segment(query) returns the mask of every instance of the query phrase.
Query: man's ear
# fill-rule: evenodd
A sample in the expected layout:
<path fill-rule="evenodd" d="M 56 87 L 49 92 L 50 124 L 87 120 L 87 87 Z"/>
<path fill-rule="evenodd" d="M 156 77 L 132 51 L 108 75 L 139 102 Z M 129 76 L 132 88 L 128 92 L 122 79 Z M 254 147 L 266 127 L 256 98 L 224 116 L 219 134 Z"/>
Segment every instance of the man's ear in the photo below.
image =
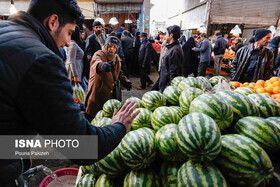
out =
<path fill-rule="evenodd" d="M 59 19 L 57 14 L 52 14 L 52 15 L 47 18 L 46 17 L 45 24 L 46 28 L 51 32 L 56 31 L 58 29 L 59 25 Z"/>

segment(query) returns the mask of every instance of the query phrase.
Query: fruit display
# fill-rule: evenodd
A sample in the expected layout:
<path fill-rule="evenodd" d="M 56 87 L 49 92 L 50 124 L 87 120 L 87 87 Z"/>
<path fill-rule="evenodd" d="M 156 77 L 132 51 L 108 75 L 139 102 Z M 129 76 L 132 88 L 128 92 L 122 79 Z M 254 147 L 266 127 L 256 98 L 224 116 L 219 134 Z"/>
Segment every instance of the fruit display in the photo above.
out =
<path fill-rule="evenodd" d="M 77 186 L 141 186 L 145 187 L 164 186 L 224 186 L 280 186 L 272 184 L 278 180 L 273 173 L 278 171 L 280 146 L 280 105 L 274 97 L 278 96 L 270 93 L 260 93 L 259 87 L 263 82 L 264 89 L 277 82 L 275 78 L 268 81 L 244 84 L 237 82 L 222 83 L 228 88 L 222 91 L 217 84 L 227 79 L 221 76 L 216 76 L 209 79 L 202 77 L 177 77 L 170 81 L 172 85 L 166 88 L 162 94 L 157 91 L 150 91 L 145 93 L 141 100 L 135 97 L 130 97 L 126 101 L 135 101 L 138 105 L 134 112 L 141 111 L 132 122 L 132 128 L 122 139 L 117 147 L 109 154 L 92 165 L 81 166 L 82 174 Z M 103 105 L 103 110 L 98 112 L 92 122 L 93 125 L 101 127 L 112 123 L 112 116 L 114 109 L 119 109 L 123 106 L 119 101 L 109 100 Z"/>
<path fill-rule="evenodd" d="M 235 52 L 232 50 L 225 50 L 224 57 L 226 59 L 234 59 L 235 55 Z"/>

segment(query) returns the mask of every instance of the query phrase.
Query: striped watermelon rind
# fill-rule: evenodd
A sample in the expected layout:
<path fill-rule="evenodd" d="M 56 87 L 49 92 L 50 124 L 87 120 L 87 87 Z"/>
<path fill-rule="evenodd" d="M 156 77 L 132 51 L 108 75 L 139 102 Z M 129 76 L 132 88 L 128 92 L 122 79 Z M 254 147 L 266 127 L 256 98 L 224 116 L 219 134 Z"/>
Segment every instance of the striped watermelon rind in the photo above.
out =
<path fill-rule="evenodd" d="M 182 76 L 176 76 L 178 77 L 173 78 L 171 82 L 171 85 L 174 86 L 178 87 L 179 83 L 186 78 Z"/>
<path fill-rule="evenodd" d="M 103 106 L 104 116 L 107 117 L 111 118 L 113 116 L 114 110 L 115 109 L 119 110 L 118 111 L 120 110 L 122 106 L 121 102 L 115 99 L 111 99 L 106 102 L 105 103 Z"/>
<path fill-rule="evenodd" d="M 190 159 L 200 161 L 206 161 L 206 162 L 214 160 L 217 157 L 221 150 L 221 134 L 219 128 L 213 119 L 205 114 L 201 113 L 191 113 L 186 116 L 179 122 L 176 137 L 178 145 L 182 152 L 186 154 Z"/>
<path fill-rule="evenodd" d="M 95 187 L 115 187 L 117 182 L 116 179 L 108 177 L 106 174 L 102 174 L 98 179 L 95 184 Z"/>
<path fill-rule="evenodd" d="M 148 128 L 144 127 L 130 132 L 125 135 L 121 142 L 120 149 L 121 149 L 120 154 L 125 164 L 131 168 L 137 170 L 145 168 L 151 165 L 151 164 L 154 160 L 156 155 L 156 147 L 154 137 L 155 139 L 154 131 Z"/>
<path fill-rule="evenodd" d="M 164 97 L 160 92 L 156 91 L 148 91 L 150 92 L 146 92 L 143 96 L 142 99 L 142 103 L 144 106 L 146 108 L 152 111 L 161 106 L 165 106 L 166 105 L 166 101 Z"/>
<path fill-rule="evenodd" d="M 157 131 L 158 130 L 162 127 L 167 124 L 172 124 L 170 123 L 177 124 L 178 124 L 181 118 L 180 117 L 178 113 L 176 113 L 174 109 L 169 107 L 163 106 L 156 109 L 155 110 L 152 115 L 151 120 L 152 125 L 153 129 Z"/>
<path fill-rule="evenodd" d="M 140 170 L 133 170 L 128 173 L 125 177 L 123 187 L 160 187 L 160 182 L 159 177 L 157 173 L 151 169 L 144 169 Z"/>
<path fill-rule="evenodd" d="M 180 106 L 183 111 L 185 115 L 189 113 L 189 108 L 191 103 L 194 99 L 200 95 L 204 94 L 203 93 L 203 91 L 197 88 L 191 88 L 193 87 L 189 88 L 188 88 L 184 90 L 181 94 L 179 98 L 179 102 Z"/>
<path fill-rule="evenodd" d="M 225 77 L 221 76 L 213 76 L 215 77 L 211 77 L 209 80 L 209 81 L 213 87 L 214 86 L 217 85 L 219 83 L 219 79 L 221 79 L 221 83 L 224 79 L 227 83 L 228 81 Z"/>
<path fill-rule="evenodd" d="M 243 135 L 251 139 L 264 149 L 270 152 L 276 152 L 280 150 L 280 132 L 278 128 L 272 123 L 265 119 L 263 119 L 259 117 L 254 117 L 251 116 L 240 119 L 236 124 L 235 127 L 235 132 L 239 134 Z"/>
<path fill-rule="evenodd" d="M 186 78 L 180 82 L 180 84 L 178 86 L 182 91 L 190 87 L 192 87 L 200 89 L 203 91 L 207 90 L 206 89 L 206 88 L 205 84 L 199 79 L 194 78 L 196 77 L 189 77 L 187 78 Z"/>
<path fill-rule="evenodd" d="M 202 84 L 203 82 L 207 91 L 211 91 L 212 90 L 212 86 L 209 80 L 206 78 L 202 76 L 197 76 L 199 77 L 195 77 L 202 82 Z"/>
<path fill-rule="evenodd" d="M 217 165 L 226 178 L 231 181 L 234 185 L 232 186 L 266 186 L 270 182 L 273 177 L 273 167 L 270 159 L 265 151 L 255 142 L 249 138 L 241 135 L 235 134 L 231 134 L 227 135 L 222 135 L 222 149 L 220 154 L 215 160 L 215 165 Z"/>
<path fill-rule="evenodd" d="M 149 109 L 143 108 L 136 108 L 134 112 L 140 111 L 140 113 L 136 116 L 131 125 L 134 131 L 135 130 L 136 130 L 140 128 L 145 127 L 152 128 L 151 121 L 151 117 L 152 113 Z"/>
<path fill-rule="evenodd" d="M 182 109 L 183 108 L 181 108 L 178 106 L 171 106 L 168 108 L 170 108 L 176 112 L 179 116 L 181 118 L 183 118 L 185 115 Z"/>
<path fill-rule="evenodd" d="M 204 162 L 204 163 L 197 162 L 193 160 L 189 160 L 181 166 L 178 172 L 177 176 L 178 186 L 190 186 L 207 187 L 214 186 L 225 187 L 229 186 L 225 178 L 219 169 L 213 164 Z"/>
<path fill-rule="evenodd" d="M 178 87 L 172 86 L 168 86 L 168 88 L 167 86 L 163 92 L 163 96 L 164 96 L 166 100 L 166 104 L 170 106 L 178 106 L 179 104 L 179 98 L 182 91 Z"/>
<path fill-rule="evenodd" d="M 258 116 L 259 114 L 258 108 L 257 107 L 253 101 L 248 97 L 240 93 L 231 91 L 222 91 L 218 93 L 217 94 L 229 102 L 232 107 L 234 114 L 234 120 L 236 121 L 244 117 L 249 116 Z"/>
<path fill-rule="evenodd" d="M 130 98 L 126 99 L 125 103 L 129 101 L 133 101 L 137 103 L 137 108 L 141 108 L 144 107 L 142 103 L 142 100 L 136 97 L 128 97 Z"/>
<path fill-rule="evenodd" d="M 163 186 L 164 187 L 177 186 L 177 174 L 179 169 L 182 165 L 182 163 L 180 162 L 171 162 L 165 161 L 161 166 L 160 170 L 160 174 L 161 182 Z"/>
<path fill-rule="evenodd" d="M 233 111 L 231 105 L 225 100 L 221 97 L 216 94 L 202 94 L 193 100 L 191 103 L 189 111 L 191 113 L 197 112 L 199 113 L 203 113 L 211 117 L 216 123 L 219 126 L 220 130 L 224 130 L 230 126 L 233 120 Z"/>
<path fill-rule="evenodd" d="M 104 111 L 102 110 L 101 110 L 98 112 L 97 113 L 95 117 L 97 119 L 99 119 L 105 117 L 104 115 Z"/>
<path fill-rule="evenodd" d="M 277 126 L 277 127 L 280 131 L 280 117 L 270 117 L 265 119 L 267 120 Z"/>
<path fill-rule="evenodd" d="M 276 100 L 265 94 L 257 93 L 253 94 L 250 94 L 248 97 L 253 100 L 253 101 L 256 105 L 258 108 L 260 112 L 261 117 L 266 118 L 275 116 L 279 116 L 280 114 L 280 105 Z"/>
<path fill-rule="evenodd" d="M 247 96 L 256 92 L 251 88 L 247 87 L 240 87 L 238 88 L 237 88 L 233 91 L 238 92 Z"/>
<path fill-rule="evenodd" d="M 175 124 L 167 124 L 159 129 L 156 133 L 155 138 L 156 145 L 161 157 L 165 160 L 170 161 L 185 161 L 187 158 L 187 156 L 179 149 L 176 137 L 176 135 L 178 131 L 178 126 Z"/>
<path fill-rule="evenodd" d="M 107 117 L 102 117 L 104 118 L 97 119 L 95 122 L 94 126 L 100 127 L 104 127 L 104 126 L 112 124 L 112 119 Z"/>
<path fill-rule="evenodd" d="M 77 185 L 77 187 L 81 187 L 94 186 L 96 181 L 96 179 L 94 175 L 92 174 L 86 173 L 88 174 L 84 174 L 80 179 Z"/>

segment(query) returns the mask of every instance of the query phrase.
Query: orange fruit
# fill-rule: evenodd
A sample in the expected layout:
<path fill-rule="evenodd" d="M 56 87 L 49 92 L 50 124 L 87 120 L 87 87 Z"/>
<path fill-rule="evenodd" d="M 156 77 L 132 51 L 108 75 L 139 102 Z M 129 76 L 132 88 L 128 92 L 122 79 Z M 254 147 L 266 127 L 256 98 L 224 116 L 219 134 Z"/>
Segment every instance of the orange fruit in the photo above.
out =
<path fill-rule="evenodd" d="M 265 83 L 265 81 L 263 80 L 258 80 L 256 83 L 256 85 L 260 85 L 260 86 L 264 87 Z"/>
<path fill-rule="evenodd" d="M 280 93 L 276 94 L 273 94 L 273 98 L 276 99 L 280 99 Z"/>
<path fill-rule="evenodd" d="M 271 94 L 267 92 L 265 92 L 261 94 L 265 94 L 271 97 Z"/>
<path fill-rule="evenodd" d="M 275 94 L 280 93 L 280 86 L 277 86 L 273 88 L 273 93 Z"/>
<path fill-rule="evenodd" d="M 267 92 L 272 93 L 273 93 L 273 85 L 271 84 L 266 87 L 265 88 Z"/>
<path fill-rule="evenodd" d="M 272 77 L 269 79 L 270 83 L 272 83 L 280 80 L 279 79 L 278 77 Z"/>
<path fill-rule="evenodd" d="M 274 82 L 273 83 L 274 88 L 276 86 L 280 86 L 280 81 L 276 81 Z"/>
<path fill-rule="evenodd" d="M 279 103 L 280 103 L 280 99 L 274 99 Z"/>
<path fill-rule="evenodd" d="M 255 83 L 249 83 L 249 85 L 248 86 L 253 89 L 254 89 L 255 85 Z"/>
<path fill-rule="evenodd" d="M 266 91 L 266 89 L 261 87 L 259 89 L 258 87 L 255 91 L 258 93 L 265 93 Z"/>
<path fill-rule="evenodd" d="M 249 86 L 249 84 L 250 83 L 246 82 L 242 84 L 245 86 Z"/>
<path fill-rule="evenodd" d="M 236 88 L 240 87 L 241 83 L 236 81 L 230 81 L 232 82 L 228 82 Z"/>

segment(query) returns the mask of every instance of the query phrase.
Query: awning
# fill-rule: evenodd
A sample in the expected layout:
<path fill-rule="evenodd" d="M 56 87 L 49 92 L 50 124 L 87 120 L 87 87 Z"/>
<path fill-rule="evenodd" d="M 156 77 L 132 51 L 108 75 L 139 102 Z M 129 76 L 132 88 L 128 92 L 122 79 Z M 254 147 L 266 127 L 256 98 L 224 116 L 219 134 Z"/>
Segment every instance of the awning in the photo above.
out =
<path fill-rule="evenodd" d="M 113 4 L 108 3 L 106 4 L 97 4 L 97 12 L 101 14 L 105 14 L 120 13 L 129 13 L 127 12 L 134 13 L 140 13 L 141 11 L 142 4 L 132 3 L 126 4 Z"/>
<path fill-rule="evenodd" d="M 141 3 L 142 5 L 143 1 L 144 0 L 95 0 L 95 2 L 99 4 L 110 3 Z"/>

